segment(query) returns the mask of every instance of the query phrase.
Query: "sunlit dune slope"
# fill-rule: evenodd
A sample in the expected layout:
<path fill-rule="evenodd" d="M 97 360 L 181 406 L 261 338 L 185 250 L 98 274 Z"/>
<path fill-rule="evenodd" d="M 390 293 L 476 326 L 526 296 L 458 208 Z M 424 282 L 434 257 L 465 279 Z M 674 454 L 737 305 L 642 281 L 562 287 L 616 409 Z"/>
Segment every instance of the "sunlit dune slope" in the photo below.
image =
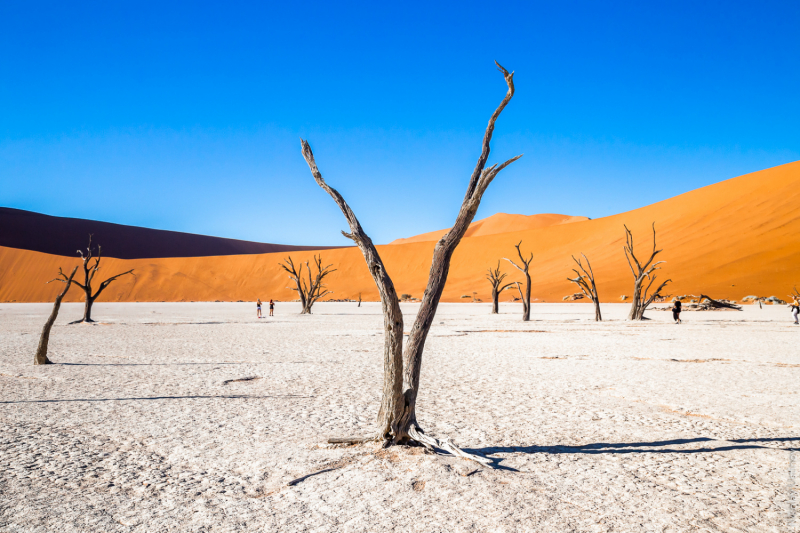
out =
<path fill-rule="evenodd" d="M 465 238 L 455 252 L 443 300 L 452 302 L 474 292 L 485 301 L 490 294 L 484 271 L 503 257 L 512 257 L 514 244 L 522 240 L 522 250 L 534 252 L 532 297 L 552 302 L 576 291 L 566 278 L 571 272 L 571 254 L 586 253 L 594 267 L 601 299 L 616 302 L 622 294 L 631 295 L 632 276 L 623 254 L 624 223 L 633 231 L 637 253 L 646 257 L 652 248 L 651 224 L 655 222 L 658 233 L 658 247 L 664 250 L 658 258 L 666 261 L 658 275 L 674 280 L 667 288 L 671 294 L 704 293 L 714 297 L 740 299 L 748 294 L 785 296 L 794 284 L 800 285 L 800 161 L 721 182 L 630 212 L 604 218 Z M 133 267 L 137 276 L 121 278 L 106 290 L 100 301 L 204 301 L 215 300 L 294 299 L 286 274 L 277 264 L 287 253 L 251 255 L 120 260 L 103 260 L 101 274 L 107 276 Z M 62 286 L 47 283 L 59 269 L 77 264 L 77 259 L 9 248 L 0 248 L 0 301 L 49 301 Z M 379 250 L 399 292 L 422 297 L 435 241 L 379 246 Z M 338 270 L 327 279 L 334 298 L 357 298 L 360 291 L 365 299 L 377 301 L 378 295 L 358 248 L 323 250 L 324 263 L 333 263 Z M 314 251 L 290 252 L 295 261 L 309 259 Z M 509 279 L 521 279 L 519 273 L 502 260 L 501 265 L 510 274 Z M 83 294 L 73 288 L 67 299 L 77 301 Z"/>
<path fill-rule="evenodd" d="M 499 213 L 483 219 L 473 222 L 466 232 L 465 237 L 476 237 L 533 229 L 537 229 L 555 225 L 588 220 L 588 217 L 551 214 L 538 214 L 529 216 L 516 214 Z M 396 239 L 389 244 L 403 244 L 418 242 L 438 241 L 450 229 L 445 229 L 417 235 L 409 238 Z"/>

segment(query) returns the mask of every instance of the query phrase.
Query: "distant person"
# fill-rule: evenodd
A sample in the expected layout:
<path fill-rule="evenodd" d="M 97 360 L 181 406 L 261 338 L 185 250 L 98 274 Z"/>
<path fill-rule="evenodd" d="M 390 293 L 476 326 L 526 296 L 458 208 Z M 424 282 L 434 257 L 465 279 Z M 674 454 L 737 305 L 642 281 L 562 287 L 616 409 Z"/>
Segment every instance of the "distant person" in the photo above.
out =
<path fill-rule="evenodd" d="M 682 305 L 680 300 L 676 300 L 672 309 L 673 317 L 675 321 L 676 325 L 682 323 L 680 318 L 680 314 L 682 310 Z"/>
<path fill-rule="evenodd" d="M 257 318 L 262 318 L 262 303 L 260 299 L 257 299 Z"/>
<path fill-rule="evenodd" d="M 800 324 L 798 320 L 798 315 L 800 315 L 800 298 L 794 296 L 791 306 L 791 310 L 795 325 L 796 324 Z"/>
<path fill-rule="evenodd" d="M 269 316 L 273 316 L 274 308 L 274 301 L 271 299 L 270 298 L 269 305 Z"/>

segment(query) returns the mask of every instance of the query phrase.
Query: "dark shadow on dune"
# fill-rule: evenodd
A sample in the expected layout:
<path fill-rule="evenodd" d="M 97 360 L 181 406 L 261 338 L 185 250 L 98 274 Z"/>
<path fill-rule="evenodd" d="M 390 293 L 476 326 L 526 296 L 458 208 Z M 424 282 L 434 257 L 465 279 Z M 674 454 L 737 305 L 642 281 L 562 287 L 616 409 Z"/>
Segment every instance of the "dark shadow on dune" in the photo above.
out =
<path fill-rule="evenodd" d="M 221 395 L 213 396 L 194 395 L 190 396 L 170 396 L 148 397 L 107 398 L 66 399 L 34 400 L 0 401 L 0 404 L 44 403 L 83 402 L 130 401 L 161 400 L 205 399 L 287 399 L 312 398 L 315 396 L 286 395 L 282 396 L 262 396 L 240 395 Z"/>
<path fill-rule="evenodd" d="M 800 451 L 800 447 L 780 447 L 759 445 L 755 443 L 784 443 L 795 442 L 800 445 L 800 437 L 786 437 L 784 438 L 763 438 L 722 440 L 709 438 L 679 439 L 650 442 L 618 443 L 597 443 L 578 446 L 524 446 L 492 447 L 464 449 L 467 453 L 475 453 L 485 456 L 493 454 L 514 453 L 533 454 L 537 453 L 554 454 L 617 454 L 640 453 L 677 453 L 682 454 L 711 453 L 735 450 L 758 449 L 792 451 Z M 699 448 L 675 448 L 671 447 L 695 443 L 720 443 L 720 446 L 707 446 Z M 492 458 L 499 462 L 503 458 Z"/>

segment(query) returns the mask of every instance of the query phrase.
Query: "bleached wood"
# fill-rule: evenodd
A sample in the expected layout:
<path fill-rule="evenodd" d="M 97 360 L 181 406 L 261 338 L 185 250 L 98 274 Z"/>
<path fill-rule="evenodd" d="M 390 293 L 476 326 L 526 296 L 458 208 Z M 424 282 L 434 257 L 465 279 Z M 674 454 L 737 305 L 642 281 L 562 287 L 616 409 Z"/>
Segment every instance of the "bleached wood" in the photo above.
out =
<path fill-rule="evenodd" d="M 73 279 L 78 269 L 77 265 L 68 277 L 59 268 L 59 277 L 49 282 L 58 281 L 66 284 L 63 291 L 57 295 L 50 315 L 43 328 L 38 345 L 34 360 L 34 365 L 52 364 L 47 355 L 48 351 L 50 331 L 56 319 L 63 299 L 69 290 L 73 282 Z"/>

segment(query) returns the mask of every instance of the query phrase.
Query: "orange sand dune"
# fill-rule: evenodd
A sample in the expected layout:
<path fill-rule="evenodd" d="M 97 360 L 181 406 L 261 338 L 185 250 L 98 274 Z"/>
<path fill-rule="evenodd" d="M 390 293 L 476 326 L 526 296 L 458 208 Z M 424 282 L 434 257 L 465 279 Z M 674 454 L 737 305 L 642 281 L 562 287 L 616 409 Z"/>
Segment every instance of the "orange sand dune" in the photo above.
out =
<path fill-rule="evenodd" d="M 536 229 L 561 224 L 590 220 L 586 217 L 552 214 L 521 215 L 515 214 L 498 213 L 484 219 L 472 222 L 464 237 L 476 237 L 532 229 Z M 417 242 L 438 241 L 450 228 L 417 235 L 409 238 L 396 239 L 389 244 L 403 244 Z"/>
<path fill-rule="evenodd" d="M 484 271 L 503 257 L 512 257 L 515 243 L 522 241 L 522 250 L 534 252 L 532 297 L 548 301 L 560 301 L 562 296 L 576 292 L 566 278 L 571 272 L 571 254 L 586 253 L 594 267 L 602 300 L 618 301 L 621 294 L 631 295 L 632 276 L 623 255 L 624 223 L 633 230 L 637 251 L 644 257 L 651 248 L 650 224 L 656 222 L 659 247 L 665 250 L 658 258 L 667 261 L 659 275 L 673 279 L 668 291 L 673 294 L 704 293 L 720 298 L 740 299 L 748 294 L 785 297 L 793 285 L 800 285 L 800 161 L 724 181 L 630 212 L 603 218 L 465 238 L 455 253 L 443 299 L 450 302 L 475 292 L 486 301 L 490 294 Z M 121 278 L 105 291 L 100 301 L 211 301 L 216 300 L 295 299 L 294 293 L 287 289 L 288 278 L 277 264 L 287 253 L 251 255 L 120 260 L 111 258 L 103 260 L 101 272 L 108 276 L 134 267 L 136 276 Z M 0 248 L 0 301 L 51 301 L 61 285 L 47 284 L 59 267 L 67 268 L 78 263 L 76 259 L 11 248 Z M 427 278 L 434 241 L 378 246 L 399 293 L 421 297 Z M 334 298 L 357 298 L 360 291 L 366 300 L 378 300 L 378 294 L 357 247 L 322 251 L 324 260 L 339 269 L 327 279 Z M 295 260 L 309 260 L 313 251 L 290 252 Z M 73 288 L 67 299 L 76 302 L 83 295 Z M 502 262 L 511 279 L 521 279 L 517 272 Z"/>

